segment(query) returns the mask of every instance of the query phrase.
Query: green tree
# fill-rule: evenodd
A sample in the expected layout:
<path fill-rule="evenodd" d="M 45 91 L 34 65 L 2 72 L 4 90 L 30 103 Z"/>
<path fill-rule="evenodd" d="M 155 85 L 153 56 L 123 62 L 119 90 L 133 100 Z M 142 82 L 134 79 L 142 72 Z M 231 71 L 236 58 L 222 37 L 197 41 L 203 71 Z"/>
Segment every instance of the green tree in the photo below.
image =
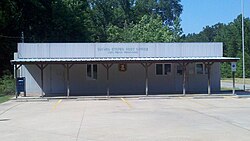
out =
<path fill-rule="evenodd" d="M 182 41 L 181 40 L 181 36 L 182 38 L 183 31 L 181 27 L 181 23 L 180 25 L 181 19 L 180 18 L 176 18 L 174 21 L 174 24 L 171 29 L 173 33 L 175 43 L 176 42 Z"/>
<path fill-rule="evenodd" d="M 0 78 L 2 75 L 4 70 L 12 70 L 12 68 L 9 61 L 12 57 L 13 59 L 13 52 L 17 51 L 16 50 L 16 42 L 18 42 L 21 40 L 17 37 L 15 36 L 20 35 L 19 28 L 19 23 L 21 11 L 17 8 L 16 3 L 17 2 L 6 0 L 1 0 L 0 3 L 0 45 L 1 49 L 0 54 Z"/>
<path fill-rule="evenodd" d="M 93 27 L 91 31 L 95 33 L 93 41 L 107 41 L 108 37 L 107 29 L 111 26 L 116 26 L 120 28 L 124 28 L 128 23 L 138 24 L 144 15 L 155 17 L 161 16 L 162 22 L 166 25 L 170 27 L 176 25 L 177 28 L 180 21 L 180 15 L 182 12 L 182 7 L 179 0 L 158 0 L 160 1 L 154 0 L 90 0 L 89 12 L 91 15 L 91 19 Z M 176 29 L 176 33 L 180 33 L 179 29 L 173 27 L 172 30 Z"/>
<path fill-rule="evenodd" d="M 180 0 L 0 0 L 0 44 L 1 48 L 0 57 L 0 75 L 3 70 L 13 70 L 9 60 L 13 59 L 13 54 L 16 50 L 17 43 L 21 41 L 21 32 L 24 31 L 24 42 L 98 42 L 117 41 L 122 42 L 143 41 L 147 42 L 156 41 L 178 41 L 177 38 L 181 35 L 180 16 L 182 12 L 182 5 L 180 4 Z M 157 29 L 158 33 L 154 33 L 152 29 Z M 138 38 L 144 36 L 142 39 Z M 115 33 L 113 37 L 112 33 Z"/>
<path fill-rule="evenodd" d="M 138 24 L 131 24 L 125 28 L 120 28 L 116 26 L 110 26 L 108 29 L 108 41 L 113 42 L 170 42 L 174 40 L 174 38 L 173 34 L 168 27 L 169 26 L 163 26 L 162 21 L 160 17 L 156 18 L 154 18 L 146 15 L 142 17 Z"/>
<path fill-rule="evenodd" d="M 75 1 L 69 0 L 64 0 L 62 1 L 54 1 L 52 4 L 52 17 L 51 26 L 50 35 L 48 40 L 51 42 L 82 42 L 89 41 L 90 37 L 89 36 L 90 32 L 88 29 L 88 21 L 86 20 L 88 15 L 87 16 L 86 12 L 88 5 L 87 1 L 79 0 L 73 0 Z"/>
<path fill-rule="evenodd" d="M 223 24 L 219 23 L 212 26 L 206 26 L 200 33 L 196 34 L 188 34 L 188 35 L 184 37 L 183 41 L 188 42 L 198 42 L 223 42 L 223 55 L 227 57 L 237 57 L 241 58 L 238 62 L 237 68 L 236 77 L 242 77 L 242 41 L 241 30 L 242 32 L 241 21 L 241 15 L 239 15 L 234 21 L 229 23 L 230 24 Z M 250 61 L 249 57 L 250 53 L 250 21 L 249 17 L 244 19 L 245 29 L 245 60 L 246 76 L 250 78 L 250 74 L 249 65 Z M 231 68 L 229 64 L 227 63 L 222 63 L 221 72 L 222 70 L 222 77 L 231 77 Z"/>

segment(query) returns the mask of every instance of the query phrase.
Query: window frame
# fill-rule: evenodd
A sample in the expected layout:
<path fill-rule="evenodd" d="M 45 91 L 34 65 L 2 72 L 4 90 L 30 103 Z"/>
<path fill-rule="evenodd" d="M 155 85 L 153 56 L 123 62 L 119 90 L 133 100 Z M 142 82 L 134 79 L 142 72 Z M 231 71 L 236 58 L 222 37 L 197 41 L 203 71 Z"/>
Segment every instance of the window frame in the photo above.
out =
<path fill-rule="evenodd" d="M 163 71 L 164 73 L 163 68 L 163 64 L 161 64 L 157 63 L 156 65 L 155 63 L 155 74 L 156 76 L 160 76 L 163 75 Z M 161 65 L 161 70 L 159 70 L 158 72 L 158 67 L 156 66 Z M 160 71 L 162 73 L 158 74 L 159 71 Z"/>
<path fill-rule="evenodd" d="M 156 63 L 155 66 L 155 75 L 158 76 L 167 76 L 172 74 L 172 63 Z M 158 74 L 157 66 L 160 65 L 161 65 L 161 69 L 163 70 L 159 71 L 162 73 Z M 166 65 L 170 65 L 170 69 L 168 70 L 166 70 Z"/>
<path fill-rule="evenodd" d="M 87 64 L 86 67 L 86 76 L 87 80 L 97 80 L 98 76 L 97 77 L 98 71 L 98 65 L 96 64 Z M 89 65 L 90 67 L 90 76 L 89 73 Z"/>
<path fill-rule="evenodd" d="M 208 70 L 205 64 L 203 63 L 195 63 L 195 74 L 200 75 L 204 75 L 208 74 Z M 197 65 L 202 65 L 202 73 L 198 73 L 197 69 Z"/>

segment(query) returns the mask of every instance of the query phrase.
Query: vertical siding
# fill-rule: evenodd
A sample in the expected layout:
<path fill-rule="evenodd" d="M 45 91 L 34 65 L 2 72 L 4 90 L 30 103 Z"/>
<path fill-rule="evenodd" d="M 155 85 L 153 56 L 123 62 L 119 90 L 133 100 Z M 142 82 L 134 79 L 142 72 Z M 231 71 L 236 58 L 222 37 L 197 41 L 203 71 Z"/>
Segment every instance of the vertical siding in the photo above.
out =
<path fill-rule="evenodd" d="M 18 43 L 18 58 L 77 58 L 112 57 L 221 57 L 223 53 L 222 43 Z M 110 70 L 110 90 L 111 94 L 144 94 L 145 90 L 145 71 L 141 64 L 127 64 L 129 69 L 125 72 L 118 71 L 118 64 L 114 64 Z M 70 70 L 71 94 L 77 95 L 106 94 L 106 88 L 107 84 L 106 77 L 106 70 L 102 65 L 98 65 L 98 80 L 86 80 L 86 64 L 80 64 L 78 65 L 74 65 Z M 172 71 L 171 75 L 163 76 L 155 76 L 155 64 L 152 64 L 149 69 L 149 93 L 152 94 L 182 92 L 182 76 L 178 75 L 176 71 L 177 64 L 172 64 Z M 48 65 L 44 71 L 44 90 L 46 94 L 57 95 L 55 94 L 65 95 L 66 91 L 65 68 L 61 65 Z M 40 70 L 34 65 L 24 65 L 22 73 L 26 78 L 27 93 L 31 94 L 35 93 L 40 96 L 41 92 Z M 207 89 L 207 75 L 196 75 L 194 68 L 194 63 L 188 65 L 187 87 L 187 91 L 192 92 L 202 92 L 206 93 Z M 212 91 L 219 91 L 220 87 L 220 63 L 213 63 L 211 74 L 211 85 Z M 121 53 L 125 51 L 128 53 Z"/>
<path fill-rule="evenodd" d="M 118 71 L 118 64 L 114 64 L 110 70 L 110 91 L 111 95 L 124 94 L 145 94 L 145 71 L 141 64 L 127 64 L 127 72 L 122 72 Z M 102 65 L 98 65 L 98 80 L 88 80 L 86 77 L 86 64 L 75 64 L 70 70 L 70 89 L 71 95 L 106 95 L 106 88 L 107 84 L 106 77 L 106 69 Z M 170 75 L 162 76 L 157 76 L 155 73 L 155 64 L 152 64 L 149 68 L 149 94 L 161 94 L 182 93 L 182 75 L 177 75 L 177 64 L 172 63 L 172 71 Z M 44 74 L 44 90 L 47 96 L 66 95 L 66 83 L 65 70 L 62 65 L 50 65 L 45 68 Z M 207 74 L 195 74 L 195 63 L 188 65 L 187 80 L 187 92 L 207 93 Z M 23 75 L 26 77 L 27 94 L 35 94 L 40 97 L 41 91 L 40 70 L 36 66 L 32 65 L 26 65 Z M 220 63 L 213 63 L 211 71 L 211 88 L 212 92 L 220 91 Z"/>
<path fill-rule="evenodd" d="M 222 43 L 19 43 L 18 48 L 19 58 L 77 58 L 110 57 L 222 57 L 223 53 L 222 47 Z"/>

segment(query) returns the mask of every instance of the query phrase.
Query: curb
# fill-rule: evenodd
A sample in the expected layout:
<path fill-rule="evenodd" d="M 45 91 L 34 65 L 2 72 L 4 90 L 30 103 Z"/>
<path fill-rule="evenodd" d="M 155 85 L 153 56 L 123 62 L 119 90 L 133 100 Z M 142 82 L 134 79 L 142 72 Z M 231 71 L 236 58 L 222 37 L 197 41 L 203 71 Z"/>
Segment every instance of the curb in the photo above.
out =
<path fill-rule="evenodd" d="M 41 101 L 46 102 L 50 101 L 57 100 L 61 99 L 71 101 L 69 100 L 76 101 L 82 101 L 101 100 L 120 100 L 120 98 L 132 99 L 143 100 L 148 100 L 153 99 L 151 100 L 164 99 L 215 99 L 234 98 L 250 98 L 250 95 L 241 95 L 223 94 L 217 94 L 219 95 L 213 94 L 215 95 L 184 95 L 186 96 L 180 95 L 156 95 L 142 96 L 137 95 L 131 96 L 132 95 L 126 96 L 127 95 L 121 96 L 109 96 L 111 97 L 104 96 L 81 96 L 63 97 L 43 97 L 45 98 L 39 97 L 19 97 L 17 100 L 14 96 L 11 100 L 18 102 L 37 102 Z"/>

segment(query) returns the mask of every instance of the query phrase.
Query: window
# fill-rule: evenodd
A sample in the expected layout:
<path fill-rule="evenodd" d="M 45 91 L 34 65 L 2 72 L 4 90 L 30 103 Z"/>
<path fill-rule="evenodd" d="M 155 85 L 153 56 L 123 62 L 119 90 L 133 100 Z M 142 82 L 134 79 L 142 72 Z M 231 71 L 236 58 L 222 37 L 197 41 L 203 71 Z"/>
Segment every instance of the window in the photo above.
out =
<path fill-rule="evenodd" d="M 169 75 L 167 74 L 171 73 L 171 64 L 156 64 L 156 75 Z"/>
<path fill-rule="evenodd" d="M 171 72 L 171 64 L 164 64 L 164 74 L 166 75 Z"/>
<path fill-rule="evenodd" d="M 177 65 L 177 73 L 178 75 L 182 75 L 183 73 L 183 69 L 181 65 Z"/>
<path fill-rule="evenodd" d="M 161 64 L 156 64 L 156 75 L 163 75 L 163 65 Z"/>
<path fill-rule="evenodd" d="M 197 74 L 204 74 L 204 64 L 200 63 L 198 64 L 196 64 L 196 69 L 195 67 L 196 73 Z"/>
<path fill-rule="evenodd" d="M 95 64 L 87 64 L 87 79 L 92 80 L 96 80 L 97 78 L 97 65 Z"/>

